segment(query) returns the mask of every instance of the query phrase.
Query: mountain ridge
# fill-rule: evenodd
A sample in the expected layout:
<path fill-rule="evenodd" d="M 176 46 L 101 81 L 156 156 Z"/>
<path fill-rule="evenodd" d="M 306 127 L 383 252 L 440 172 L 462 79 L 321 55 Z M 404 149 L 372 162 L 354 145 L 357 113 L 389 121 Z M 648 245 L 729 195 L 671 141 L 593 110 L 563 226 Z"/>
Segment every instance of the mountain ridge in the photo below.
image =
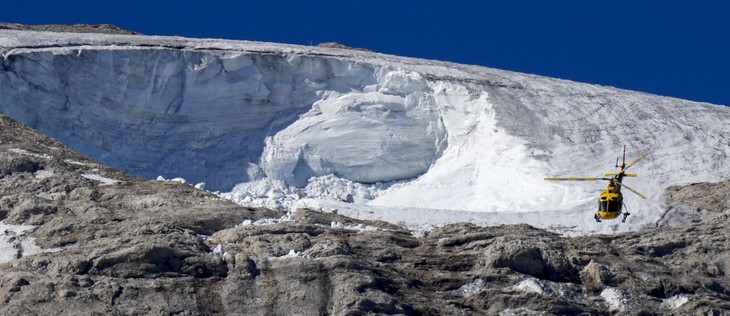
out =
<path fill-rule="evenodd" d="M 428 209 L 387 208 L 351 202 L 398 187 L 369 186 L 331 175 L 311 178 L 306 188 L 252 186 L 250 191 L 231 191 L 248 204 L 261 200 L 285 202 L 288 194 L 305 194 L 323 205 L 309 209 L 300 204 L 285 205 L 284 211 L 241 206 L 177 180 L 149 181 L 106 166 L 72 150 L 10 118 L 0 114 L 0 215 L 2 219 L 0 293 L 2 314 L 190 314 L 431 314 L 438 315 L 503 314 L 721 314 L 730 308 L 728 209 L 722 202 L 727 195 L 727 182 L 676 187 L 657 186 L 661 210 L 654 221 L 638 223 L 640 232 L 597 234 L 567 238 L 523 223 L 556 223 L 580 229 L 597 227 L 573 218 L 592 218 L 582 206 L 574 213 L 514 213 L 519 225 L 498 225 L 509 213 L 490 212 L 484 221 L 473 221 L 481 212 L 449 211 L 449 222 L 433 223 L 426 231 L 415 231 L 406 223 L 428 216 Z M 615 111 L 649 120 L 659 115 L 673 119 L 641 127 L 641 120 L 630 121 L 634 126 L 606 123 L 617 130 L 652 130 L 651 139 L 676 139 L 683 149 L 702 149 L 707 144 L 720 146 L 711 152 L 655 151 L 632 171 L 650 179 L 685 166 L 684 161 L 698 160 L 673 179 L 710 178 L 706 172 L 684 177 L 705 167 L 723 179 L 722 140 L 727 128 L 719 119 L 705 119 L 726 113 L 712 106 L 697 106 L 686 112 L 674 112 L 674 99 L 642 99 L 640 93 L 621 98 L 613 93 L 551 95 L 545 84 L 564 85 L 561 91 L 575 92 L 569 82 L 542 78 L 522 88 L 528 95 L 504 94 L 509 75 L 489 84 L 491 90 L 480 89 L 479 82 L 423 81 L 420 73 L 325 62 L 312 64 L 335 70 L 306 78 L 325 78 L 334 73 L 338 80 L 313 82 L 315 101 L 305 92 L 304 114 L 296 113 L 295 128 L 268 134 L 267 152 L 273 155 L 288 142 L 300 144 L 300 132 L 320 128 L 320 132 L 348 130 L 325 119 L 314 125 L 306 122 L 333 112 L 338 117 L 361 115 L 380 123 L 406 112 L 414 122 L 432 122 L 432 112 L 412 109 L 434 109 L 443 125 L 425 125 L 456 151 L 443 151 L 434 161 L 465 163 L 431 163 L 424 181 L 446 175 L 464 182 L 514 176 L 514 169 L 541 179 L 552 156 L 572 159 L 552 172 L 593 172 L 613 163 L 616 144 L 624 140 L 601 129 L 579 129 L 583 125 L 600 123 Z M 5 50 L 9 34 L 0 31 L 4 59 L 0 74 L 0 109 L 33 118 L 22 107 L 55 110 L 45 98 L 29 100 L 11 90 L 28 81 L 32 95 L 59 82 L 63 88 L 57 124 L 80 109 L 101 117 L 109 107 L 96 107 L 88 92 L 66 93 L 75 89 L 96 91 L 114 80 L 95 80 L 100 72 L 63 73 L 65 64 L 90 69 L 100 63 L 76 63 L 84 58 L 107 54 L 81 45 L 64 51 L 55 46 L 41 51 Z M 276 82 L 262 72 L 236 72 L 248 66 L 301 65 L 302 60 L 277 64 L 262 57 L 211 58 L 219 55 L 197 54 L 223 66 L 217 69 L 203 62 L 182 63 L 193 71 L 228 69 L 240 79 L 255 78 L 240 87 L 250 102 L 277 100 Z M 124 145 L 125 134 L 109 127 L 130 123 L 111 114 L 108 120 L 83 120 L 71 115 L 72 121 L 112 133 L 100 143 Z M 391 210 L 407 217 L 390 223 L 346 216 L 351 209 L 374 214 Z M 519 132 L 528 135 L 537 132 L 573 139 L 564 147 L 548 148 L 542 133 L 529 142 L 509 133 Z M 445 63 L 425 62 L 438 75 L 449 76 Z M 462 170 L 483 171 L 489 178 L 459 177 Z M 572 115 L 549 123 L 575 105 L 585 119 Z M 59 75 L 42 75 L 37 65 L 52 65 Z M 18 73 L 18 58 L 38 63 Z M 305 155 L 300 148 L 291 170 L 297 170 Z M 630 154 L 641 149 L 641 139 L 631 139 Z M 482 69 L 459 66 L 454 72 L 477 73 Z M 470 197 L 469 187 L 446 193 Z M 565 189 L 563 196 L 577 200 L 576 189 Z M 639 108 L 648 100 L 667 107 Z M 692 120 L 718 123 L 708 127 L 693 125 Z M 290 155 L 272 163 L 288 166 Z M 106 61 L 125 61 L 110 52 Z M 122 82 L 143 83 L 143 76 Z M 76 143 L 84 148 L 89 139 L 81 138 Z M 132 89 L 129 98 L 145 94 Z M 552 104 L 558 112 L 537 105 Z M 574 171 L 576 161 L 587 164 Z M 584 192 L 593 203 L 594 192 Z M 119 76 L 135 72 L 108 72 Z M 28 41 L 44 42 L 30 35 Z M 207 93 L 191 95 L 192 101 Z"/>

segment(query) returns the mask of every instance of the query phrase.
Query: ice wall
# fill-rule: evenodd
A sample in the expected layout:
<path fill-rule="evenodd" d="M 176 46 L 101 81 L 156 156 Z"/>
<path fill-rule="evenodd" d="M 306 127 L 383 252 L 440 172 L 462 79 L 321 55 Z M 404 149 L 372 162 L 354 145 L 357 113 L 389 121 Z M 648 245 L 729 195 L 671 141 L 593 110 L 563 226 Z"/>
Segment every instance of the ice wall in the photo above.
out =
<path fill-rule="evenodd" d="M 41 131 L 102 162 L 147 178 L 166 177 L 182 177 L 194 183 L 205 182 L 208 189 L 227 190 L 235 184 L 267 176 L 294 185 L 303 185 L 314 175 L 334 174 L 359 182 L 391 181 L 412 178 L 424 173 L 443 150 L 445 133 L 433 104 L 421 102 L 423 93 L 429 90 L 417 74 L 350 61 L 314 57 L 168 49 L 104 49 L 62 48 L 9 55 L 0 70 L 0 108 L 3 112 Z"/>

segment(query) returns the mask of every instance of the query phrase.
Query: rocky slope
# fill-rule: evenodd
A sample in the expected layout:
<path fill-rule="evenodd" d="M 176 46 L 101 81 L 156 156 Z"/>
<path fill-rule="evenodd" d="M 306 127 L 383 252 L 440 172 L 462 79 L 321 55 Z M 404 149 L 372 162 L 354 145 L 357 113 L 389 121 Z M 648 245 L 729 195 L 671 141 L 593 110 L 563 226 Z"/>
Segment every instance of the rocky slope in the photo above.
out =
<path fill-rule="evenodd" d="M 688 226 L 620 235 L 603 235 L 567 238 L 526 225 L 483 227 L 467 224 L 450 224 L 419 238 L 392 224 L 357 220 L 332 213 L 322 213 L 301 209 L 293 214 L 241 207 L 179 182 L 142 180 L 96 163 L 6 117 L 0 115 L 0 215 L 5 225 L 34 225 L 18 235 L 7 229 L 3 238 L 15 247 L 14 259 L 0 265 L 0 314 L 170 315 L 236 314 L 245 315 L 318 315 L 395 314 L 416 315 L 631 314 L 718 315 L 730 310 L 730 233 L 726 228 L 730 221 L 727 205 L 702 202 L 703 212 L 715 212 Z M 727 193 L 727 183 L 694 185 L 671 192 L 700 189 L 681 196 L 701 196 L 701 202 Z M 684 199 L 673 193 L 675 208 L 694 206 L 698 198 Z M 31 238 L 41 249 L 28 246 Z"/>
<path fill-rule="evenodd" d="M 114 25 L 108 24 L 94 24 L 96 25 L 84 24 L 67 25 L 59 24 L 37 25 L 27 25 L 15 23 L 10 23 L 0 22 L 0 29 L 21 30 L 43 31 L 58 32 L 89 33 L 120 34 L 135 35 L 140 33 L 122 29 Z"/>

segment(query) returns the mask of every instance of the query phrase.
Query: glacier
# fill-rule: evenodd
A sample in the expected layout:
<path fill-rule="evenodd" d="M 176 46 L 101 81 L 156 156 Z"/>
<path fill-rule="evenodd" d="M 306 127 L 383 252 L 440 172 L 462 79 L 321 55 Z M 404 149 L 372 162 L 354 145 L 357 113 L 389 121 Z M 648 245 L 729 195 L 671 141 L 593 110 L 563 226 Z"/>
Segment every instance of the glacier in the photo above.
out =
<path fill-rule="evenodd" d="M 416 228 L 466 220 L 484 225 L 521 222 L 583 233 L 622 231 L 653 227 L 666 211 L 663 191 L 669 184 L 730 179 L 730 108 L 607 87 L 475 66 L 344 49 L 229 40 L 147 36 L 31 32 L 0 30 L 0 111 L 101 162 L 145 178 L 183 178 L 243 204 L 285 208 L 307 207 L 339 211 L 352 216 L 381 219 Z M 552 176 L 594 177 L 611 171 L 623 145 L 628 147 L 628 160 L 646 151 L 650 155 L 631 169 L 640 176 L 626 183 L 650 198 L 644 201 L 627 192 L 624 199 L 632 215 L 626 224 L 593 223 L 592 212 L 604 183 L 547 183 L 542 178 Z"/>

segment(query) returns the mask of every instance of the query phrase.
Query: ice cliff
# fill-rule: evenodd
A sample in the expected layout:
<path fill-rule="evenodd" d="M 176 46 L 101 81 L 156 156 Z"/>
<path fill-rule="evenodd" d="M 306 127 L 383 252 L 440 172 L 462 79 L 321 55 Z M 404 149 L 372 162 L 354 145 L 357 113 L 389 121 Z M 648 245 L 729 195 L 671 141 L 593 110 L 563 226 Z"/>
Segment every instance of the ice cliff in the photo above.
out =
<path fill-rule="evenodd" d="M 611 170 L 622 145 L 628 145 L 630 154 L 651 153 L 634 171 L 641 174 L 632 187 L 653 198 L 635 204 L 653 211 L 644 212 L 644 223 L 660 217 L 663 191 L 668 184 L 730 179 L 730 108 L 494 69 L 342 49 L 237 41 L 167 37 L 31 32 L 0 30 L 0 111 L 35 128 L 104 163 L 150 179 L 181 177 L 192 183 L 205 182 L 207 189 L 229 191 L 237 184 L 267 179 L 280 181 L 291 188 L 304 188 L 314 179 L 328 176 L 348 182 L 347 188 L 384 182 L 361 197 L 356 189 L 349 193 L 370 205 L 476 211 L 543 211 L 591 208 L 602 184 L 584 186 L 542 181 L 545 176 L 598 176 Z"/>
<path fill-rule="evenodd" d="M 426 171 L 445 146 L 445 130 L 439 122 L 438 109 L 426 97 L 427 85 L 414 74 L 351 61 L 310 56 L 199 51 L 163 48 L 145 48 L 111 49 L 78 47 L 7 55 L 2 75 L 2 97 L 3 111 L 41 130 L 106 163 L 145 177 L 182 177 L 191 181 L 204 182 L 212 189 L 231 189 L 234 184 L 266 176 L 301 186 L 312 176 L 332 173 L 359 182 L 393 181 L 417 177 Z"/>

